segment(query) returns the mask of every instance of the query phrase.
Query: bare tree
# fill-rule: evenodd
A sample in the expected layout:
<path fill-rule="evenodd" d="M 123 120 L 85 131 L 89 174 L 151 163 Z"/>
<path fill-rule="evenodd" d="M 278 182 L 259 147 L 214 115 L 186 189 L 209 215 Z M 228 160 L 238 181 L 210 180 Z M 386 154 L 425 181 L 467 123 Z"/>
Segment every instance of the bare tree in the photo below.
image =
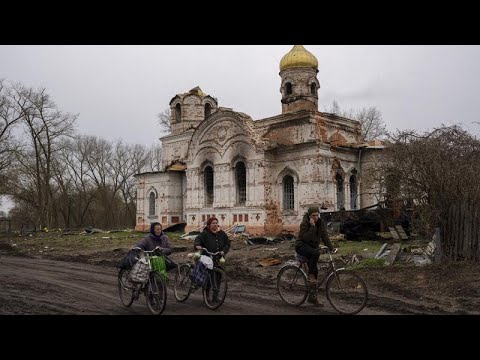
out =
<path fill-rule="evenodd" d="M 417 231 L 427 234 L 431 234 L 434 228 L 445 223 L 448 210 L 450 205 L 469 201 L 480 202 L 480 183 L 477 178 L 480 171 L 480 141 L 458 126 L 443 126 L 422 135 L 414 131 L 401 131 L 391 136 L 385 151 L 385 160 L 382 171 L 384 176 L 386 188 L 390 198 L 404 200 L 411 199 L 416 205 L 416 220 Z"/>
<path fill-rule="evenodd" d="M 130 221 L 130 225 L 135 225 L 136 201 L 136 190 L 135 186 L 136 182 L 134 175 L 140 173 L 142 168 L 144 168 L 149 158 L 149 154 L 146 148 L 140 144 L 139 145 L 127 146 L 126 159 L 126 165 L 119 170 L 124 180 L 122 184 L 121 191 L 125 209 L 124 217 L 126 222 Z"/>
<path fill-rule="evenodd" d="M 24 114 L 21 107 L 15 106 L 17 100 L 25 104 L 24 108 L 27 108 L 27 99 L 17 99 L 9 84 L 7 84 L 5 80 L 0 79 L 0 178 L 2 177 L 2 173 L 9 167 L 14 159 L 14 154 L 19 147 L 12 133 L 13 128 L 22 120 Z M 4 183 L 5 179 L 0 182 L 0 183 Z M 7 176 L 5 173 L 3 176 Z"/>
<path fill-rule="evenodd" d="M 164 131 L 168 134 L 171 133 L 172 129 L 171 118 L 171 112 L 169 108 L 168 108 L 163 111 L 157 114 L 158 122 L 160 126 L 162 131 Z"/>
<path fill-rule="evenodd" d="M 72 136 L 74 131 L 74 122 L 78 116 L 60 111 L 57 106 L 44 89 L 35 90 L 17 83 L 12 86 L 11 98 L 17 113 L 21 114 L 21 121 L 24 126 L 26 137 L 23 150 L 16 153 L 21 170 L 31 182 L 29 187 L 33 192 L 36 199 L 31 199 L 29 203 L 34 203 L 37 211 L 37 219 L 39 227 L 50 226 L 52 219 L 52 195 L 51 182 L 53 177 L 52 164 L 62 138 Z"/>
<path fill-rule="evenodd" d="M 364 140 L 372 140 L 385 138 L 388 134 L 381 112 L 375 107 L 370 107 L 368 108 L 363 108 L 356 113 L 355 118 L 357 120 L 362 124 L 362 135 Z"/>
<path fill-rule="evenodd" d="M 362 126 L 362 140 L 366 141 L 378 139 L 384 139 L 388 134 L 387 128 L 380 111 L 374 106 L 357 110 L 352 109 L 344 110 L 342 109 L 336 100 L 334 100 L 331 107 L 327 107 L 327 112 L 340 116 L 356 120 L 360 122 Z"/>
<path fill-rule="evenodd" d="M 142 168 L 143 169 L 139 172 L 158 172 L 162 170 L 162 161 L 163 153 L 162 148 L 160 144 L 156 145 L 154 145 L 150 147 L 147 154 L 147 158 L 146 162 Z"/>
<path fill-rule="evenodd" d="M 338 116 L 342 116 L 341 110 L 339 105 L 337 101 L 335 99 L 332 103 L 332 105 L 329 109 L 328 106 L 326 111 L 330 113 Z"/>

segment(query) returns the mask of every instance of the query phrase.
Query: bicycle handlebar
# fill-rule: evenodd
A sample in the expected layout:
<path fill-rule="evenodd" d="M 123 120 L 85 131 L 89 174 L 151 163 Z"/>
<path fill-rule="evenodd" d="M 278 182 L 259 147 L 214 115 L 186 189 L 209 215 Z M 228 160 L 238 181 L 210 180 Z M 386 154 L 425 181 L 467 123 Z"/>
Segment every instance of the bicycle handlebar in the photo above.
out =
<path fill-rule="evenodd" d="M 163 250 L 159 249 L 161 248 L 157 246 L 156 248 L 150 251 L 145 250 L 139 247 L 133 247 L 132 250 L 137 250 L 138 252 L 138 250 L 148 254 L 151 254 L 158 251 L 159 253 L 160 251 L 163 255 Z"/>
<path fill-rule="evenodd" d="M 210 252 L 205 248 L 202 248 L 200 251 L 203 253 L 204 252 L 208 254 L 209 255 L 216 256 L 214 255 L 219 255 L 220 251 L 214 252 L 216 253 Z"/>
<path fill-rule="evenodd" d="M 320 245 L 320 249 L 322 250 L 326 250 L 330 253 L 333 254 L 337 253 L 338 249 L 339 248 L 333 248 L 333 249 L 331 252 L 328 247 L 323 245 Z"/>

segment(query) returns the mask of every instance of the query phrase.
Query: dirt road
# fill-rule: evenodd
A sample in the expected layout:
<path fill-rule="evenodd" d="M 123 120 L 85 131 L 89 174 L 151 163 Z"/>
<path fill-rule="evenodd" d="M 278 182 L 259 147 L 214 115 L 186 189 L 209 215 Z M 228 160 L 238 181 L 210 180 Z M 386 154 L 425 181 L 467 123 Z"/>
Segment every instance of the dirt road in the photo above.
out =
<path fill-rule="evenodd" d="M 149 315 L 144 295 L 129 308 L 126 308 L 120 303 L 117 290 L 117 274 L 116 269 L 79 263 L 73 263 L 43 259 L 36 259 L 6 256 L 0 256 L 0 314 L 34 314 L 38 315 L 51 314 L 96 314 Z M 203 303 L 201 292 L 195 292 L 186 303 L 176 303 L 171 286 L 174 282 L 170 281 L 167 304 L 164 315 L 242 315 L 335 314 L 326 302 L 323 308 L 305 304 L 298 308 L 283 305 L 273 286 L 255 286 L 243 281 L 230 280 L 228 293 L 224 305 L 216 311 L 208 310 Z"/>
<path fill-rule="evenodd" d="M 46 315 L 50 314 L 95 315 L 150 315 L 143 295 L 129 308 L 124 308 L 119 299 L 117 289 L 117 269 L 112 266 L 96 265 L 80 262 L 70 262 L 34 257 L 17 257 L 7 251 L 0 250 L 0 314 L 25 314 Z M 369 290 L 369 300 L 367 306 L 359 315 L 411 314 L 478 314 L 479 295 L 478 265 L 467 265 L 457 268 L 422 269 L 416 268 L 371 270 L 362 273 Z M 167 305 L 163 314 L 168 315 L 332 315 L 336 313 L 322 294 L 318 298 L 322 306 L 316 307 L 306 303 L 299 307 L 292 307 L 283 303 L 278 296 L 272 276 L 277 269 L 273 269 L 270 277 L 261 279 L 257 276 L 240 277 L 241 271 L 235 271 L 235 266 L 230 266 L 229 286 L 226 300 L 222 307 L 214 311 L 207 309 L 203 303 L 201 291 L 194 292 L 185 303 L 178 303 L 173 296 L 173 272 L 169 284 Z"/>

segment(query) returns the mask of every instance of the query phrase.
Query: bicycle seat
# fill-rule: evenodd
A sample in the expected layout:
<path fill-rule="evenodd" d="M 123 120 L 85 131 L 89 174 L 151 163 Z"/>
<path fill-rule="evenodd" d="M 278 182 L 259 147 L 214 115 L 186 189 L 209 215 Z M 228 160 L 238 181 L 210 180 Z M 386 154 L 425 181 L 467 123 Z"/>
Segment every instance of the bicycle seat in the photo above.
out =
<path fill-rule="evenodd" d="M 308 263 L 309 259 L 297 253 L 295 253 L 295 257 L 297 261 L 298 261 L 302 264 L 303 263 Z"/>

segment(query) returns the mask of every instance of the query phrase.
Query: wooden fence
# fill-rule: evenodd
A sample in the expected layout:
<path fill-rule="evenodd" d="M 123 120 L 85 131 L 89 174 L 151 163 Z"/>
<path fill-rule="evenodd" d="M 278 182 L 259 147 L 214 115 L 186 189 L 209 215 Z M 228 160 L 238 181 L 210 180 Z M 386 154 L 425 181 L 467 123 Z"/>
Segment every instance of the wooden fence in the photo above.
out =
<path fill-rule="evenodd" d="M 460 204 L 452 204 L 449 209 L 446 220 L 442 229 L 442 251 L 444 256 L 451 260 L 472 260 L 480 263 L 480 204 L 469 202 L 465 202 Z"/>

